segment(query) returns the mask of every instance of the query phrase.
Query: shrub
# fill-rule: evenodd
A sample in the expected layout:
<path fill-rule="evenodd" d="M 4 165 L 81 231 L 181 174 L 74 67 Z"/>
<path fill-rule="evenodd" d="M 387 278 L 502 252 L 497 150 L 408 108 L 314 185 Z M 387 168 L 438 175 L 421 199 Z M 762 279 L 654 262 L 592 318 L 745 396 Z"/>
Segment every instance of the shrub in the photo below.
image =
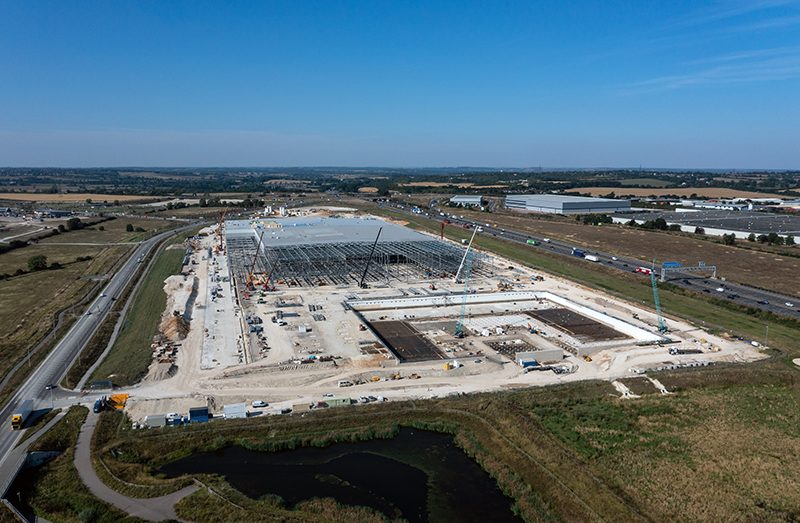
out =
<path fill-rule="evenodd" d="M 42 270 L 47 269 L 47 257 L 43 255 L 37 255 L 29 258 L 27 263 L 30 271 L 33 272 Z"/>

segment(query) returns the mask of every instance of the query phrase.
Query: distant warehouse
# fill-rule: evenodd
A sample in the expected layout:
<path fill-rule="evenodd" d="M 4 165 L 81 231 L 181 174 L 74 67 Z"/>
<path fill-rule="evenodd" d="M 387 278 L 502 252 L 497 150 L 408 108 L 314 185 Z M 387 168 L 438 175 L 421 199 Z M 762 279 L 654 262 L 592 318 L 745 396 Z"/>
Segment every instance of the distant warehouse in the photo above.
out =
<path fill-rule="evenodd" d="M 630 201 L 626 200 L 547 194 L 521 194 L 507 196 L 505 202 L 506 208 L 515 210 L 544 213 L 567 214 L 598 213 L 609 213 L 630 211 Z"/>
<path fill-rule="evenodd" d="M 466 207 L 475 206 L 483 206 L 483 197 L 480 195 L 455 195 L 449 199 L 449 203 L 455 205 Z"/>

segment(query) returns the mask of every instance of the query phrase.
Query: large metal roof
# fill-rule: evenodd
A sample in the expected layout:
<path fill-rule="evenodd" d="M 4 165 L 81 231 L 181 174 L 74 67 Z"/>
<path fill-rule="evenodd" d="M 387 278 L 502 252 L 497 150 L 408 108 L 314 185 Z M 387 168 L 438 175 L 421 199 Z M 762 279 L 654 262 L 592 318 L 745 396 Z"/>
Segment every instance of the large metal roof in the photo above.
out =
<path fill-rule="evenodd" d="M 588 197 L 565 195 L 547 194 L 544 193 L 540 194 L 510 194 L 506 196 L 506 200 L 523 200 L 527 203 L 542 203 L 556 205 L 560 205 L 564 203 L 607 203 L 611 202 L 618 203 L 628 201 L 626 200 Z"/>
<path fill-rule="evenodd" d="M 231 237 L 259 236 L 263 230 L 263 247 L 274 247 L 304 245 L 315 245 L 345 243 L 370 243 L 374 241 L 380 228 L 382 228 L 380 242 L 418 242 L 431 241 L 432 238 L 398 225 L 372 218 L 334 218 L 310 217 L 306 218 L 267 218 L 255 220 L 226 220 L 226 236 Z"/>

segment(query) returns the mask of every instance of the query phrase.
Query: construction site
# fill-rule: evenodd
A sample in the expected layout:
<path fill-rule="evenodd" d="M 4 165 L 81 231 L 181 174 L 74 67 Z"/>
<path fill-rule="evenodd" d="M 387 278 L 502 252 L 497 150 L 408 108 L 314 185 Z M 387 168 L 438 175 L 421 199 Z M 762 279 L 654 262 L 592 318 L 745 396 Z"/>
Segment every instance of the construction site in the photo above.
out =
<path fill-rule="evenodd" d="M 470 230 L 470 239 L 459 243 L 344 208 L 298 209 L 288 216 L 275 216 L 268 210 L 243 220 L 223 220 L 201 231 L 189 244 L 182 274 L 169 279 L 164 291 L 170 294 L 162 325 L 167 333 L 154 344 L 154 366 L 147 378 L 133 390 L 126 406 L 133 421 L 156 427 L 167 414 L 178 420 L 190 409 L 205 408 L 212 418 L 244 409 L 245 415 L 285 414 L 354 403 L 432 397 L 588 379 L 611 379 L 624 397 L 626 387 L 615 380 L 657 369 L 752 361 L 763 357 L 758 348 L 746 342 L 715 336 L 685 322 L 665 318 L 659 310 L 633 304 L 476 249 L 472 244 L 480 228 Z M 656 304 L 659 292 L 654 278 L 653 289 Z"/>

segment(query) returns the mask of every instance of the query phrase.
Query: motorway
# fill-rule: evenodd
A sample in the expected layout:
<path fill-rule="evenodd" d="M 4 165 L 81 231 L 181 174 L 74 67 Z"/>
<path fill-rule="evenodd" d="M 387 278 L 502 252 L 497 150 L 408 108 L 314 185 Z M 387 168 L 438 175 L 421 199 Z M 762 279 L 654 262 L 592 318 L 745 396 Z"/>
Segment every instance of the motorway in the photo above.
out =
<path fill-rule="evenodd" d="M 76 393 L 60 389 L 46 390 L 47 385 L 60 383 L 72 363 L 101 324 L 114 304 L 114 300 L 121 292 L 134 275 L 140 260 L 146 257 L 161 240 L 194 226 L 190 224 L 157 235 L 140 243 L 131 255 L 87 308 L 85 313 L 77 320 L 66 334 L 32 373 L 0 412 L 0 467 L 21 435 L 23 431 L 12 431 L 10 424 L 11 414 L 20 402 L 26 399 L 34 399 L 34 409 L 50 408 L 56 400 L 76 397 Z"/>
<path fill-rule="evenodd" d="M 574 258 L 572 253 L 575 248 L 598 257 L 598 262 L 583 260 L 588 264 L 596 263 L 622 271 L 635 273 L 637 267 L 650 267 L 653 263 L 585 248 L 580 246 L 553 239 L 547 239 L 505 228 L 497 227 L 485 222 L 481 222 L 447 212 L 441 217 L 437 211 L 431 211 L 432 216 L 412 212 L 414 205 L 408 204 L 393 204 L 392 209 L 440 223 L 445 217 L 453 226 L 482 227 L 482 234 L 525 245 L 526 248 L 537 249 Z M 668 283 L 693 291 L 707 294 L 711 297 L 740 304 L 746 306 L 771 312 L 777 315 L 800 319 L 800 302 L 797 298 L 732 282 L 700 276 L 692 273 L 685 273 L 669 279 Z M 529 239 L 538 242 L 538 246 L 527 243 Z M 650 277 L 642 273 L 643 278 Z"/>

